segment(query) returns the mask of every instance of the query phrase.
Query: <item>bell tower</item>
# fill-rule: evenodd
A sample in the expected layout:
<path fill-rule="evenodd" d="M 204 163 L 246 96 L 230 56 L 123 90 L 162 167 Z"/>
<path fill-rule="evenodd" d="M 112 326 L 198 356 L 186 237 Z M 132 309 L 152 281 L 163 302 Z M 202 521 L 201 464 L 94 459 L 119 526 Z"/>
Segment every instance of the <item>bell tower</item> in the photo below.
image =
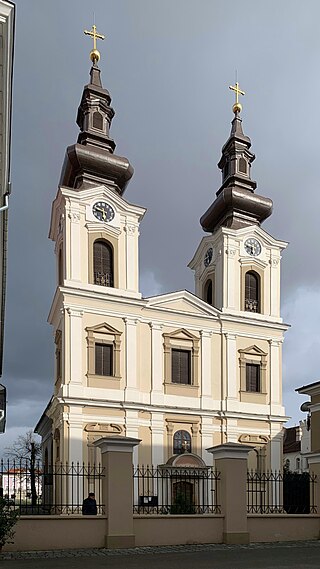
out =
<path fill-rule="evenodd" d="M 286 247 L 287 243 L 275 239 L 261 228 L 262 222 L 272 214 L 272 200 L 256 193 L 257 183 L 251 178 L 251 167 L 255 157 L 251 150 L 251 139 L 243 133 L 241 114 L 242 107 L 239 101 L 239 95 L 245 95 L 237 83 L 229 88 L 235 92 L 236 100 L 233 106 L 234 117 L 232 121 L 230 135 L 222 149 L 222 155 L 218 165 L 222 175 L 222 183 L 216 194 L 216 198 L 200 219 L 201 226 L 208 236 L 203 238 L 189 266 L 195 273 L 195 288 L 197 296 L 224 312 L 267 317 L 274 319 L 280 319 L 280 251 Z"/>

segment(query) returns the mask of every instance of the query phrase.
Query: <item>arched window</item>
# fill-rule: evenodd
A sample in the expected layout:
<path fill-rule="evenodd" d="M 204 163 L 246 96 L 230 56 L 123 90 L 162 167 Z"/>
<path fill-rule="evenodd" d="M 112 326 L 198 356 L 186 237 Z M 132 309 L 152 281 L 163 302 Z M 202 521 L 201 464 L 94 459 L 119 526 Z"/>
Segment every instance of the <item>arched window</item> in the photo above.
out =
<path fill-rule="evenodd" d="M 102 286 L 106 286 L 113 287 L 113 250 L 110 244 L 103 240 L 98 240 L 94 242 L 93 249 L 94 280 L 94 284 Z"/>
<path fill-rule="evenodd" d="M 97 111 L 93 113 L 92 121 L 93 127 L 99 129 L 99 130 L 103 130 L 103 116 Z"/>
<path fill-rule="evenodd" d="M 205 285 L 204 290 L 204 299 L 209 305 L 213 305 L 213 287 L 212 280 L 210 279 L 208 279 Z"/>
<path fill-rule="evenodd" d="M 260 312 L 260 277 L 256 272 L 252 271 L 248 271 L 245 275 L 245 310 L 253 312 Z"/>
<path fill-rule="evenodd" d="M 239 162 L 239 172 L 246 174 L 247 174 L 247 164 L 246 160 L 242 157 L 240 157 Z"/>
<path fill-rule="evenodd" d="M 180 430 L 175 432 L 173 439 L 173 453 L 176 454 L 182 454 L 185 452 L 191 452 L 191 437 L 189 433 L 184 430 Z"/>

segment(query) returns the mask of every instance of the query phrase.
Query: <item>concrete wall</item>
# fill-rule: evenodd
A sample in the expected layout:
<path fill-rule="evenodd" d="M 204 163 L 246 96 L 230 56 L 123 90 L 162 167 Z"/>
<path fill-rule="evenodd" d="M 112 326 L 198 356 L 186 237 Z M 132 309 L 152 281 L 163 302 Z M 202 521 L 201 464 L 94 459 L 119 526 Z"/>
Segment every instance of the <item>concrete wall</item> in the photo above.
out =
<path fill-rule="evenodd" d="M 104 547 L 107 521 L 106 517 L 81 516 L 77 517 L 69 516 L 23 516 L 19 520 L 16 526 L 15 539 L 13 544 L 9 544 L 4 547 L 2 551 L 54 550 L 59 549 L 81 549 L 100 548 Z"/>
<path fill-rule="evenodd" d="M 320 527 L 318 515 L 276 515 L 278 514 L 266 515 L 248 515 L 248 529 L 250 536 L 250 542 L 272 542 L 295 541 L 300 541 L 314 539 L 319 539 L 320 536 L 319 531 Z"/>
<path fill-rule="evenodd" d="M 187 544 L 222 543 L 223 533 L 223 516 L 211 515 L 171 516 L 134 516 L 134 530 L 136 538 L 136 546 L 174 545 Z"/>
<path fill-rule="evenodd" d="M 106 517 L 36 516 L 23 516 L 17 524 L 14 544 L 8 544 L 2 551 L 54 550 L 59 549 L 85 549 L 105 547 L 105 538 L 107 521 Z M 160 516 L 135 515 L 133 520 L 136 546 L 146 546 L 218 543 L 223 543 L 223 525 L 224 517 L 220 515 Z M 314 539 L 319 539 L 320 519 L 318 515 L 248 515 L 248 530 L 251 543 L 264 542 L 300 541 Z"/>

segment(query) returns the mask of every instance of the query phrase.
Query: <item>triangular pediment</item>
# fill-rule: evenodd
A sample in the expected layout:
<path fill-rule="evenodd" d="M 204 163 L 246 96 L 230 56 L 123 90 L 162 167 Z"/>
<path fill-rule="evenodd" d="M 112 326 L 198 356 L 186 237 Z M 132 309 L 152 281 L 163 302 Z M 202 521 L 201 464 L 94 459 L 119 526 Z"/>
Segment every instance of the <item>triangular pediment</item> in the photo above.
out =
<path fill-rule="evenodd" d="M 184 290 L 157 296 L 146 299 L 146 308 L 151 308 L 157 310 L 161 310 L 181 314 L 191 314 L 195 316 L 205 316 L 216 317 L 220 315 L 220 311 L 188 291 Z"/>
<path fill-rule="evenodd" d="M 87 327 L 86 330 L 88 332 L 104 333 L 107 334 L 118 335 L 122 333 L 118 330 L 109 325 L 109 324 L 105 322 L 98 325 L 91 327 Z"/>
<path fill-rule="evenodd" d="M 183 328 L 182 328 L 168 334 L 170 337 L 171 338 L 184 339 L 188 340 L 192 340 L 197 339 L 197 337 L 187 330 Z"/>
<path fill-rule="evenodd" d="M 253 345 L 249 347 L 244 349 L 240 349 L 239 352 L 247 355 L 265 356 L 268 354 L 262 350 L 257 346 L 255 345 Z"/>

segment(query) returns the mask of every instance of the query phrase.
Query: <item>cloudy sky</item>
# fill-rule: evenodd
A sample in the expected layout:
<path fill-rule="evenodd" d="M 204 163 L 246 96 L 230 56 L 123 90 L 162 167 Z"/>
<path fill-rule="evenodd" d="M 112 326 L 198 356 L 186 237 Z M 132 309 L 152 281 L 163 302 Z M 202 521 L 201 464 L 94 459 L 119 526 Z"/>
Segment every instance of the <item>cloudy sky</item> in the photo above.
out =
<path fill-rule="evenodd" d="M 90 41 L 82 32 L 93 23 L 93 9 L 98 30 L 107 36 L 100 44 L 103 85 L 111 92 L 116 113 L 111 132 L 117 144 L 117 152 L 129 158 L 136 171 L 127 189 L 126 199 L 149 208 L 141 227 L 140 248 L 141 290 L 146 295 L 186 288 L 193 291 L 193 276 L 187 266 L 203 234 L 198 220 L 212 201 L 220 183 L 220 173 L 217 168 L 221 148 L 229 135 L 233 97 L 227 86 L 235 81 L 235 70 L 246 95 L 243 102 L 243 129 L 251 139 L 257 158 L 253 166 L 253 176 L 258 182 L 258 193 L 273 198 L 275 211 L 263 227 L 274 236 L 290 242 L 282 263 L 282 312 L 284 320 L 292 325 L 284 343 L 284 396 L 287 412 L 295 422 L 304 416 L 298 411 L 303 398 L 294 394 L 295 387 L 319 379 L 320 301 L 319 213 L 320 207 L 318 130 L 320 38 L 319 31 L 320 5 L 318 1 L 272 0 L 261 2 L 254 0 L 197 0 L 70 0 L 17 0 L 14 76 L 12 177 L 13 191 L 10 203 L 9 234 L 9 263 L 4 370 L 2 381 L 7 385 L 9 398 L 7 434 L 0 436 L 0 450 L 19 434 L 34 426 L 51 394 L 53 371 L 53 334 L 46 321 L 56 283 L 53 246 L 48 237 L 51 203 L 55 196 L 66 147 L 77 140 L 75 119 L 83 85 L 88 82 Z"/>

